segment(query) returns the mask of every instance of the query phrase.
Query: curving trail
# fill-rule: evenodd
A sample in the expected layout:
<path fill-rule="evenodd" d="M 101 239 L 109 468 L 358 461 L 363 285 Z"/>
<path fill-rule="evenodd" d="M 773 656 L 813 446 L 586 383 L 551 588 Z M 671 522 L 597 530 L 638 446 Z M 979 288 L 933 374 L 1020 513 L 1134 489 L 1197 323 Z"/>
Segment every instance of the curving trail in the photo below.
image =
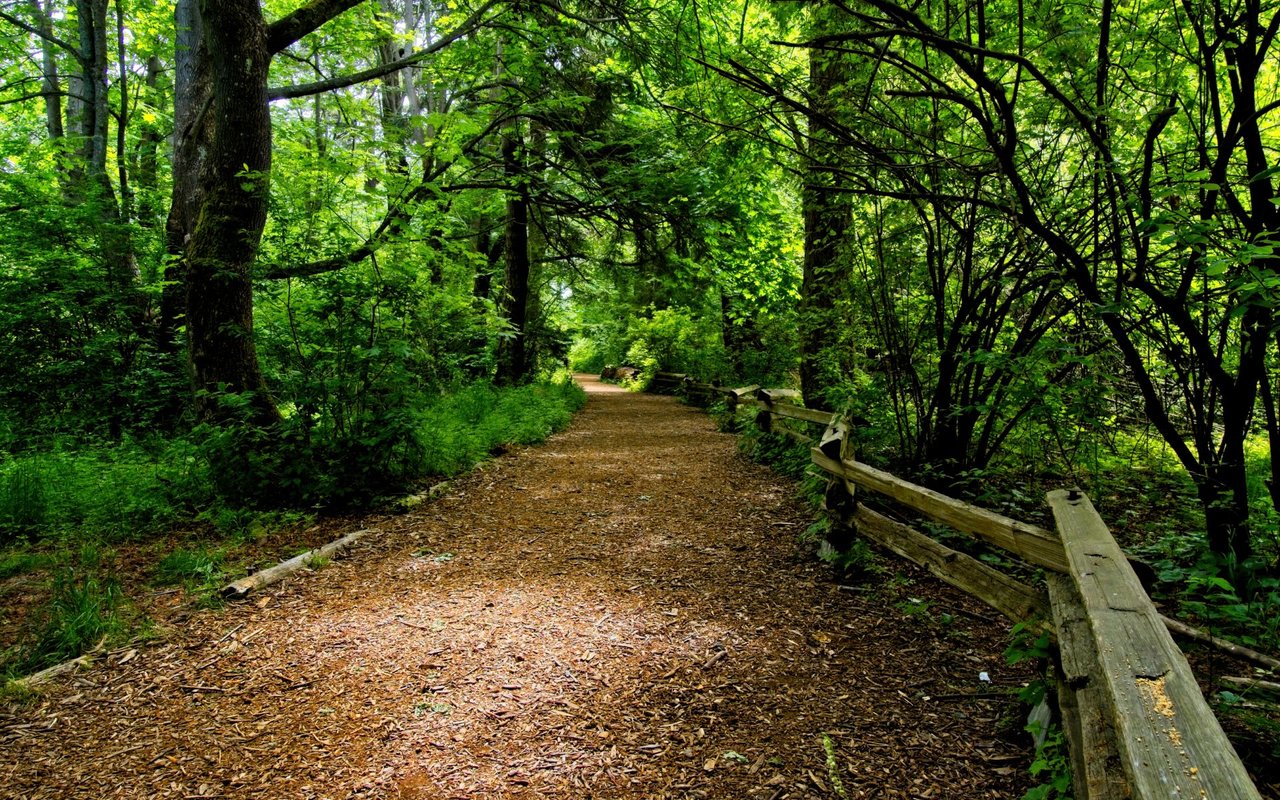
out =
<path fill-rule="evenodd" d="M 733 437 L 716 432 L 709 417 L 666 398 L 630 394 L 582 377 L 591 399 L 572 427 L 542 445 L 514 453 L 455 483 L 447 497 L 387 521 L 348 557 L 234 607 L 196 613 L 157 643 L 114 654 L 92 670 L 50 686 L 33 705 L 0 707 L 0 798 L 835 798 L 822 735 L 829 739 L 845 796 L 872 798 L 1014 798 L 1026 789 L 1027 748 L 1001 731 L 1001 717 L 1018 709 L 1007 702 L 971 698 L 980 670 L 1006 686 L 1023 679 L 1004 665 L 1005 628 L 961 596 L 889 560 L 890 574 L 861 591 L 841 591 L 795 541 L 809 521 L 790 483 L 736 455 Z"/>

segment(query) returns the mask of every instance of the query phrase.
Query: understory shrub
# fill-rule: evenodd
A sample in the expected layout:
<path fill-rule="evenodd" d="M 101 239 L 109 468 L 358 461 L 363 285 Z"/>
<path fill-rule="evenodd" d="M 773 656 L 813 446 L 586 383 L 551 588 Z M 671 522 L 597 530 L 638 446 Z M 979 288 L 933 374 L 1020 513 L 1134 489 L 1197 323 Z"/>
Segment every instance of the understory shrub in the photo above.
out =
<path fill-rule="evenodd" d="M 507 445 L 535 443 L 567 425 L 572 415 L 585 401 L 585 393 L 570 380 L 503 389 L 497 389 L 487 384 L 474 384 L 442 397 L 423 413 L 421 443 L 424 449 L 423 473 L 433 475 L 452 476 L 469 468 L 495 451 Z"/>
<path fill-rule="evenodd" d="M 14 456 L 0 463 L 0 545 L 22 538 L 33 540 L 72 533 L 109 539 L 146 536 L 163 530 L 210 500 L 206 471 L 197 461 L 188 444 L 179 440 L 161 446 L 155 452 L 133 443 L 78 450 L 63 450 Z"/>
<path fill-rule="evenodd" d="M 251 426 L 204 426 L 197 431 L 197 441 L 224 502 L 258 508 L 337 507 L 364 505 L 376 498 L 399 494 L 424 477 L 457 475 L 505 445 L 534 443 L 568 424 L 573 412 L 585 402 L 585 394 L 566 376 L 559 381 L 499 389 L 484 381 L 465 385 L 431 398 L 419 397 L 401 404 L 391 404 L 355 429 L 321 431 L 305 427 L 296 417 L 285 420 L 282 432 L 267 431 Z"/>

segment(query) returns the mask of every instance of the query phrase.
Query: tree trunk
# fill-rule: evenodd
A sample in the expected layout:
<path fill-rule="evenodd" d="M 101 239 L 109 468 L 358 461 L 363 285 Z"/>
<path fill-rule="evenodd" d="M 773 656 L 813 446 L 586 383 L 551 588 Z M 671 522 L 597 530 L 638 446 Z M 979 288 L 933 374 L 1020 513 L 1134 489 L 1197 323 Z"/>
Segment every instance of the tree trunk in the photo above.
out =
<path fill-rule="evenodd" d="M 814 108 L 810 116 L 805 186 L 802 193 L 805 240 L 801 297 L 799 308 L 801 355 L 800 373 L 802 394 L 809 404 L 818 404 L 824 391 L 841 371 L 843 359 L 838 352 L 842 322 L 839 298 L 847 291 L 848 277 L 841 246 L 850 222 L 848 204 L 841 193 L 835 166 L 840 165 L 838 147 L 823 128 L 822 119 L 835 105 L 830 94 L 847 78 L 847 67 L 840 54 L 812 48 L 809 52 L 810 85 Z M 814 34 L 824 33 L 830 10 L 820 6 L 814 9 Z"/>
<path fill-rule="evenodd" d="M 176 353 L 178 348 L 177 333 L 185 318 L 187 297 L 187 248 L 194 231 L 198 211 L 203 201 L 204 184 L 200 180 L 206 156 L 211 150 L 215 116 L 211 112 L 212 92 L 208 50 L 204 38 L 204 28 L 198 0 L 179 0 L 175 9 L 175 127 L 172 160 L 173 189 L 170 210 L 166 225 L 166 239 L 170 262 L 165 271 L 165 285 L 162 291 L 160 319 L 156 334 L 157 345 L 162 352 Z"/>
<path fill-rule="evenodd" d="M 201 7 L 212 102 L 208 112 L 215 121 L 208 157 L 195 187 L 200 199 L 195 225 L 186 252 L 186 307 L 190 365 L 195 389 L 197 417 L 207 421 L 243 421 L 266 427 L 279 422 L 279 414 L 261 376 L 253 334 L 253 297 L 251 271 L 266 220 L 271 156 L 271 123 L 267 99 L 267 78 L 270 59 L 265 26 L 258 0 L 204 0 Z M 235 404 L 222 402 L 224 396 L 249 394 Z"/>
<path fill-rule="evenodd" d="M 96 183 L 100 176 L 106 177 L 107 133 L 109 113 L 107 91 L 106 0 L 77 0 L 76 7 L 79 39 L 78 46 L 81 70 L 79 81 L 80 97 L 72 122 L 75 134 L 79 137 L 80 164 L 83 169 L 81 175 L 87 182 Z"/>
<path fill-rule="evenodd" d="M 162 139 L 157 125 L 153 122 L 147 122 L 144 118 L 133 161 L 139 196 L 137 211 L 139 224 L 145 228 L 153 228 L 159 220 L 158 175 L 158 160 L 159 146 Z M 158 88 L 158 81 L 162 66 L 158 56 L 153 56 L 148 59 L 144 86 L 148 103 L 153 107 L 160 107 L 162 100 Z"/>
<path fill-rule="evenodd" d="M 42 7 L 38 0 L 32 0 L 32 6 L 41 35 L 42 67 L 43 77 L 42 84 L 46 113 L 46 128 L 50 140 L 56 142 L 64 137 L 64 129 L 61 96 L 61 89 L 57 64 L 57 49 L 51 40 L 53 36 L 52 20 L 49 5 Z"/>
<path fill-rule="evenodd" d="M 1205 511 L 1207 539 L 1210 551 L 1220 558 L 1233 560 L 1239 565 L 1252 555 L 1250 529 L 1247 478 L 1244 464 L 1217 464 L 1208 470 L 1208 475 L 1199 477 L 1195 480 L 1198 497 Z"/>
<path fill-rule="evenodd" d="M 504 173 L 509 185 L 506 207 L 505 253 L 505 282 L 502 304 L 503 315 L 511 327 L 499 344 L 496 381 L 502 385 L 516 385 L 527 381 L 529 369 L 526 347 L 526 333 L 530 266 L 528 230 L 529 214 L 529 194 L 521 150 L 519 131 L 511 130 L 502 139 L 502 152 Z"/>

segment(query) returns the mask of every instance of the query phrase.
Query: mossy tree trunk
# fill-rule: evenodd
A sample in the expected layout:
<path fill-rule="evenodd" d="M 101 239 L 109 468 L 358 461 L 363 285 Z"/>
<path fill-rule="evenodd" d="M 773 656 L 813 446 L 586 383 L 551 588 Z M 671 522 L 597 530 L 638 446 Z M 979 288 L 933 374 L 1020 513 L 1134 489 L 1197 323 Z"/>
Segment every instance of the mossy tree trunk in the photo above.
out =
<path fill-rule="evenodd" d="M 251 272 L 266 219 L 271 157 L 271 124 L 267 99 L 267 77 L 270 60 L 264 19 L 257 0 L 206 0 L 201 5 L 204 45 L 207 50 L 210 102 L 207 112 L 215 119 L 208 154 L 194 189 L 199 194 L 194 227 L 185 251 L 187 336 L 197 415 L 201 420 L 218 421 L 247 410 L 250 423 L 272 425 L 280 418 L 265 385 L 259 365 L 253 334 L 253 294 Z M 236 410 L 221 401 L 222 397 L 248 393 L 247 404 Z"/>

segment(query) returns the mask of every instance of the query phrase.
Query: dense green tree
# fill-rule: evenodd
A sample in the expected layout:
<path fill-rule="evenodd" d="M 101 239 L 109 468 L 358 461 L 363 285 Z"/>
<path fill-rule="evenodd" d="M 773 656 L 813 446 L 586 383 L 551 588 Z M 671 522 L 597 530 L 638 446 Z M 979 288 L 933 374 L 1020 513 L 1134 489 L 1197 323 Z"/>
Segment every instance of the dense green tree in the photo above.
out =
<path fill-rule="evenodd" d="M 998 461 L 1010 442 L 1084 435 L 1130 393 L 1199 489 L 1214 552 L 1244 558 L 1251 548 L 1250 437 L 1277 439 L 1276 230 L 1273 52 L 1278 8 L 1262 2 L 1122 9 L 1109 0 L 1065 7 L 989 1 L 912 6 L 889 0 L 811 4 L 427 3 L 393 0 L 179 2 L 159 9 L 119 0 L 33 1 L 0 9 L 0 142 L 4 155 L 0 282 L 9 330 L 5 362 L 4 415 L 12 427 L 58 418 L 62 430 L 178 424 L 191 396 L 191 419 L 243 425 L 289 445 L 330 439 L 389 449 L 412 439 L 412 413 L 431 391 L 467 376 L 520 384 L 562 357 L 572 330 L 579 365 L 630 359 L 722 380 L 797 381 L 813 403 L 853 402 L 895 445 L 897 460 L 949 486 Z"/>

